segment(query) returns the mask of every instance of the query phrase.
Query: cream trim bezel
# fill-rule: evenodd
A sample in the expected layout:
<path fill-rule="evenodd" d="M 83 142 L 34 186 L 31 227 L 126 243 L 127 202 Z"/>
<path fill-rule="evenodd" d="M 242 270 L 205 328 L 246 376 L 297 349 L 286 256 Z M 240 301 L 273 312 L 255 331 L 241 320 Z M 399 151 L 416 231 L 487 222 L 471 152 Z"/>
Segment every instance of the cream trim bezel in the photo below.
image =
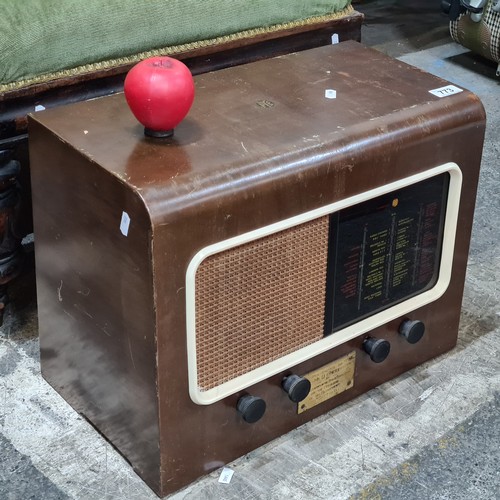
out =
<path fill-rule="evenodd" d="M 186 309 L 189 394 L 193 402 L 200 405 L 211 404 L 309 359 L 440 298 L 444 294 L 450 283 L 462 181 L 462 173 L 457 164 L 450 162 L 342 200 L 213 244 L 201 249 L 191 260 L 186 273 Z M 419 182 L 446 172 L 450 173 L 450 180 L 443 235 L 443 242 L 438 279 L 435 285 L 430 289 L 336 332 L 298 350 L 248 372 L 209 390 L 201 391 L 198 386 L 196 344 L 195 276 L 199 266 L 207 257 L 329 214 L 387 193 Z"/>

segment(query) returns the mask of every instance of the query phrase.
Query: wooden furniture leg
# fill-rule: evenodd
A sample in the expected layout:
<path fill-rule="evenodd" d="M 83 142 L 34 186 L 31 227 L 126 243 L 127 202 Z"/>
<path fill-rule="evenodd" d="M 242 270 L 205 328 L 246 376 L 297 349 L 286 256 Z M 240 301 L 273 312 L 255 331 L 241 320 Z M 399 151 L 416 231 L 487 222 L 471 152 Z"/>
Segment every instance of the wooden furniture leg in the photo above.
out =
<path fill-rule="evenodd" d="M 0 152 L 0 326 L 3 322 L 3 318 L 5 307 L 8 302 L 8 283 L 20 273 L 23 256 L 21 244 L 22 238 L 18 230 L 17 232 L 21 196 L 18 179 L 20 171 L 20 164 L 18 160 L 13 159 L 14 153 L 13 149 L 2 149 Z"/>

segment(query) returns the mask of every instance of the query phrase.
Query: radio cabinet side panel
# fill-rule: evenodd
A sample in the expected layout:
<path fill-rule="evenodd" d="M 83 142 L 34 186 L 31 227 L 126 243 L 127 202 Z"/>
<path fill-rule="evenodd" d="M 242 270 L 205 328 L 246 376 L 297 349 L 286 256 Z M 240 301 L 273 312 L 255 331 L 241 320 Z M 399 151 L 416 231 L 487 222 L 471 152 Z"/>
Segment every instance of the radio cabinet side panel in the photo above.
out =
<path fill-rule="evenodd" d="M 375 143 L 369 148 L 350 151 L 352 168 L 345 168 L 346 158 L 340 155 L 323 166 L 313 165 L 296 176 L 290 173 L 288 177 L 251 187 L 244 193 L 227 191 L 217 199 L 185 210 L 177 215 L 177 220 L 169 213 L 169 223 L 155 225 L 154 259 L 158 298 L 158 341 L 160 414 L 163 484 L 165 494 L 226 463 L 432 358 L 450 350 L 456 343 L 462 296 L 484 131 L 480 105 L 476 100 L 469 109 L 476 120 L 467 125 L 447 121 L 431 135 L 405 138 L 405 142 L 379 148 Z M 186 271 L 194 255 L 205 246 L 243 233 L 429 169 L 450 162 L 456 162 L 462 171 L 463 182 L 451 282 L 443 297 L 369 332 L 371 336 L 387 339 L 391 344 L 391 356 L 381 364 L 373 363 L 363 349 L 364 334 L 326 352 L 281 372 L 212 404 L 204 405 L 195 404 L 189 396 L 186 339 Z M 281 388 L 282 378 L 292 373 L 304 375 L 353 352 L 356 358 L 353 387 L 300 414 Z M 246 424 L 236 410 L 238 399 L 245 394 L 257 395 L 267 402 L 266 415 L 255 424 Z M 419 344 L 411 345 L 398 334 L 398 327 L 406 317 L 423 321 L 428 330 Z M 153 214 L 159 220 L 162 214 Z"/>
<path fill-rule="evenodd" d="M 30 125 L 30 151 L 34 209 L 38 308 L 42 374 L 49 383 L 80 413 L 114 444 L 152 488 L 159 490 L 159 449 L 158 408 L 156 384 L 156 350 L 153 283 L 150 254 L 151 222 L 141 199 L 126 185 L 32 119 Z"/>

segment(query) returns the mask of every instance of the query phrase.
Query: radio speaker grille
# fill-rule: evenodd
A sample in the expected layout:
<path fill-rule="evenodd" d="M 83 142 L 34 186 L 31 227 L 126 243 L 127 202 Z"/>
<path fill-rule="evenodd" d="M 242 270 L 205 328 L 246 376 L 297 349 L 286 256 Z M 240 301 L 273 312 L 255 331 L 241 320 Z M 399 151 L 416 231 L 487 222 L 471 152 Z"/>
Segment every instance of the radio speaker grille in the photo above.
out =
<path fill-rule="evenodd" d="M 323 335 L 328 239 L 328 215 L 210 256 L 201 263 L 196 274 L 195 300 L 196 316 L 196 345 L 198 386 L 201 391 L 208 390 L 321 339 Z"/>

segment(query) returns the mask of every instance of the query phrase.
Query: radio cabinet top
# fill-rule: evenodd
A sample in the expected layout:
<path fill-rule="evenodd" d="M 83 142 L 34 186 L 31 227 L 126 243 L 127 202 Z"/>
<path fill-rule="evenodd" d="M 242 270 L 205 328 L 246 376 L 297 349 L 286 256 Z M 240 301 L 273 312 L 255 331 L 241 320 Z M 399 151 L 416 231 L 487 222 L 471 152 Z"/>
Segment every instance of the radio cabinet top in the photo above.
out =
<path fill-rule="evenodd" d="M 318 166 L 328 164 L 340 179 L 335 188 L 343 196 L 365 189 L 357 180 L 357 187 L 344 185 L 345 173 L 359 162 L 398 148 L 410 137 L 415 143 L 450 127 L 483 120 L 483 111 L 475 96 L 440 79 L 357 43 L 348 41 L 343 43 L 288 55 L 197 76 L 195 101 L 189 115 L 178 127 L 174 139 L 162 141 L 145 140 L 140 127 L 125 104 L 123 94 L 93 100 L 35 114 L 31 119 L 31 129 L 35 131 L 39 123 L 140 195 L 154 219 L 185 208 L 208 202 L 215 197 L 232 197 L 237 192 L 257 193 L 291 174 L 301 177 L 305 185 L 309 176 L 319 177 Z M 391 167 L 378 167 L 372 173 L 383 183 L 402 175 Z M 434 150 L 428 160 L 417 154 L 412 160 L 422 168 L 438 163 Z M 451 151 L 440 151 L 442 157 L 450 158 Z"/>
<path fill-rule="evenodd" d="M 30 149 L 35 233 L 39 329 L 43 375 L 77 411 L 81 412 L 122 452 L 151 487 L 162 496 L 454 346 L 456 340 L 485 124 L 484 109 L 475 94 L 352 41 L 196 76 L 194 106 L 170 139 L 147 138 L 120 94 L 40 112 L 30 117 Z M 358 255 L 352 250 L 364 233 L 374 237 L 367 286 L 375 292 L 360 298 L 362 307 L 346 303 L 356 286 L 356 273 L 349 267 Z M 384 272 L 380 254 L 382 233 L 394 235 L 393 274 Z M 384 279 L 396 291 L 386 311 L 378 295 Z M 345 309 L 330 318 L 333 293 L 344 294 Z M 406 284 L 410 274 L 427 277 L 423 287 Z M 322 378 L 331 384 L 318 394 Z M 362 232 L 373 220 L 376 231 Z M 338 241 L 346 248 L 332 255 Z M 401 224 L 391 215 L 398 208 Z"/>

